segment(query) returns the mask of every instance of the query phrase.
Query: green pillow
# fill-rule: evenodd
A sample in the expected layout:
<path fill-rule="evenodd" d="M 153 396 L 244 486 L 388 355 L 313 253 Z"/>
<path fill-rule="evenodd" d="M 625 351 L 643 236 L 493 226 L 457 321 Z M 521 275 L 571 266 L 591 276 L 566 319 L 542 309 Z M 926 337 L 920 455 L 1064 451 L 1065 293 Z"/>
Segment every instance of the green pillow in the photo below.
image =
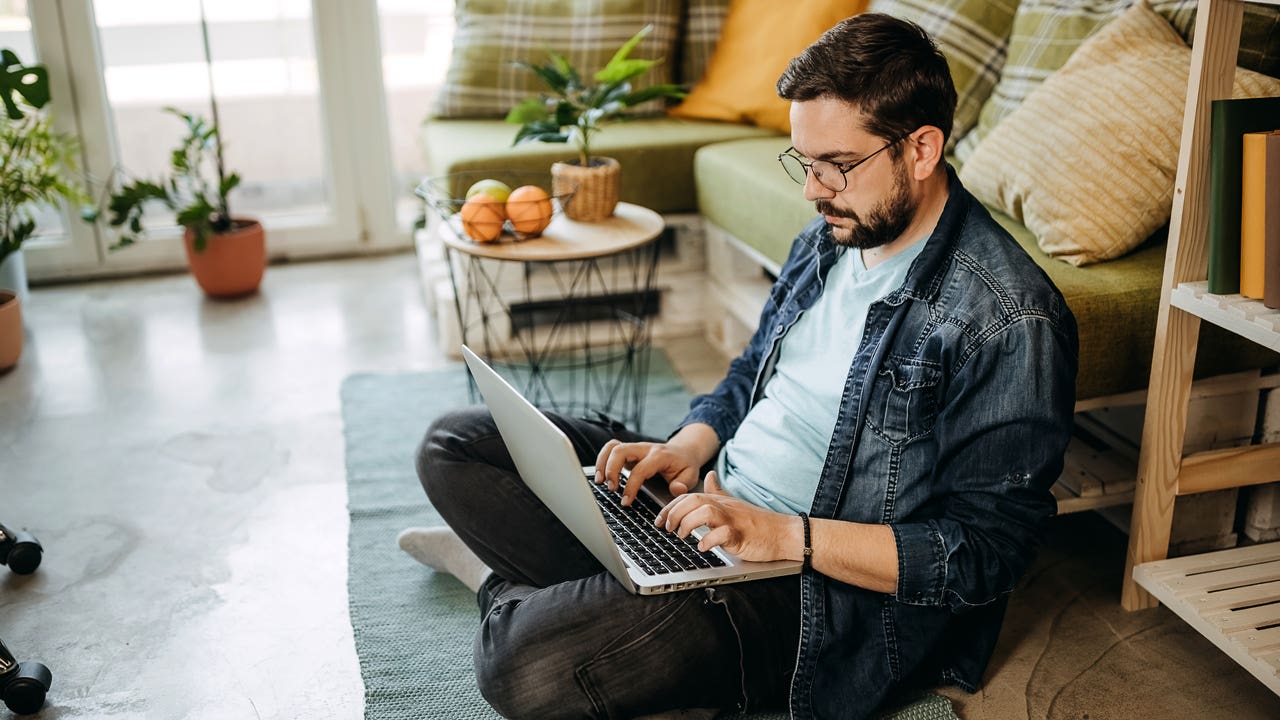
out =
<path fill-rule="evenodd" d="M 664 61 L 635 81 L 635 89 L 673 81 L 672 60 L 675 53 L 683 7 L 679 0 L 457 0 L 455 14 L 456 25 L 451 59 L 444 84 L 436 99 L 433 116 L 453 118 L 502 118 L 519 101 L 545 92 L 545 85 L 531 72 L 514 64 L 518 62 L 546 63 L 548 48 L 563 55 L 586 77 L 605 65 L 621 45 L 649 23 L 655 27 L 632 54 L 633 58 L 652 59 L 661 57 Z M 664 109 L 661 99 L 635 107 L 633 114 L 657 113 Z"/>
<path fill-rule="evenodd" d="M 977 123 L 980 110 L 998 81 L 1005 61 L 1007 40 L 1014 20 L 1018 0 L 872 0 L 870 11 L 883 13 L 914 22 L 933 36 L 947 59 L 958 96 L 958 100 L 949 147 L 954 147 Z"/>
<path fill-rule="evenodd" d="M 692 85 L 701 80 L 712 55 L 730 4 L 730 0 L 687 0 L 682 32 L 679 82 Z"/>

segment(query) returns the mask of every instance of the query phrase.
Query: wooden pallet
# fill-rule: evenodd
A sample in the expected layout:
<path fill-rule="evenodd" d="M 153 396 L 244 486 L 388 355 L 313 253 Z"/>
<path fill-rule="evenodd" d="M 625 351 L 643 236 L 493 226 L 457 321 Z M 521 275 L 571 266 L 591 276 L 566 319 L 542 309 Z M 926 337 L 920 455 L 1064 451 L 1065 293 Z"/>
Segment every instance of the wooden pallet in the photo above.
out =
<path fill-rule="evenodd" d="M 1134 580 L 1276 693 L 1280 695 L 1280 541 L 1137 565 L 1133 572 Z"/>

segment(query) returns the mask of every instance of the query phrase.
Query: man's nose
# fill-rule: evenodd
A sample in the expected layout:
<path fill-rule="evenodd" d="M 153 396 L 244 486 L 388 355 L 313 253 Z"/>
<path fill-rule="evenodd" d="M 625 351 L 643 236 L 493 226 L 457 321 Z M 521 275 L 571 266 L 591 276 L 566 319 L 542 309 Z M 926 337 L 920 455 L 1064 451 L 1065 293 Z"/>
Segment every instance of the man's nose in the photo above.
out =
<path fill-rule="evenodd" d="M 806 180 L 804 184 L 804 195 L 807 201 L 811 202 L 821 199 L 830 199 L 835 197 L 835 193 L 818 181 L 815 173 L 811 170 L 806 173 Z"/>

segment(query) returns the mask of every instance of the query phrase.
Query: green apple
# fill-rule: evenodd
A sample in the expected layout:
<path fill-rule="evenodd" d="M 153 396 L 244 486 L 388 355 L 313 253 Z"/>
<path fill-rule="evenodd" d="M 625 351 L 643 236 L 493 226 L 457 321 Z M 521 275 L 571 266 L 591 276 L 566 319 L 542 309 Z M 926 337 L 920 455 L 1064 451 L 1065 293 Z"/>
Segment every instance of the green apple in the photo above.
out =
<path fill-rule="evenodd" d="M 501 203 L 505 203 L 511 192 L 511 188 L 506 184 L 494 179 L 483 179 L 473 184 L 468 190 L 464 198 L 469 200 L 474 196 L 482 193 L 490 196 Z"/>

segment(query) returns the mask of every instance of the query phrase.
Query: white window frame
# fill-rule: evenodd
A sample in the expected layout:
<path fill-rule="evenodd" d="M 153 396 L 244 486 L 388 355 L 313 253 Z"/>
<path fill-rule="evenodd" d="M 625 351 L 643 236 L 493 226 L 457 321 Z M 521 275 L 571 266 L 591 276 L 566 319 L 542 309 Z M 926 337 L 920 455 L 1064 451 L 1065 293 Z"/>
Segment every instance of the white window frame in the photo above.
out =
<path fill-rule="evenodd" d="M 382 74 L 377 0 L 311 0 L 323 131 L 321 140 L 326 150 L 331 214 L 328 222 L 264 218 L 270 259 L 298 259 L 380 252 L 412 246 L 410 231 L 396 227 L 395 194 Z M 103 78 L 103 67 L 92 0 L 41 0 L 30 4 L 32 30 L 40 62 L 49 69 L 55 126 L 80 138 L 82 166 L 92 178 L 104 179 L 118 164 L 113 121 Z M 23 247 L 28 273 L 33 280 L 102 277 L 187 267 L 179 228 L 157 228 L 149 232 L 147 241 L 117 252 L 106 251 L 114 236 L 103 218 L 93 225 L 80 220 L 78 207 L 64 211 L 65 234 Z"/>

